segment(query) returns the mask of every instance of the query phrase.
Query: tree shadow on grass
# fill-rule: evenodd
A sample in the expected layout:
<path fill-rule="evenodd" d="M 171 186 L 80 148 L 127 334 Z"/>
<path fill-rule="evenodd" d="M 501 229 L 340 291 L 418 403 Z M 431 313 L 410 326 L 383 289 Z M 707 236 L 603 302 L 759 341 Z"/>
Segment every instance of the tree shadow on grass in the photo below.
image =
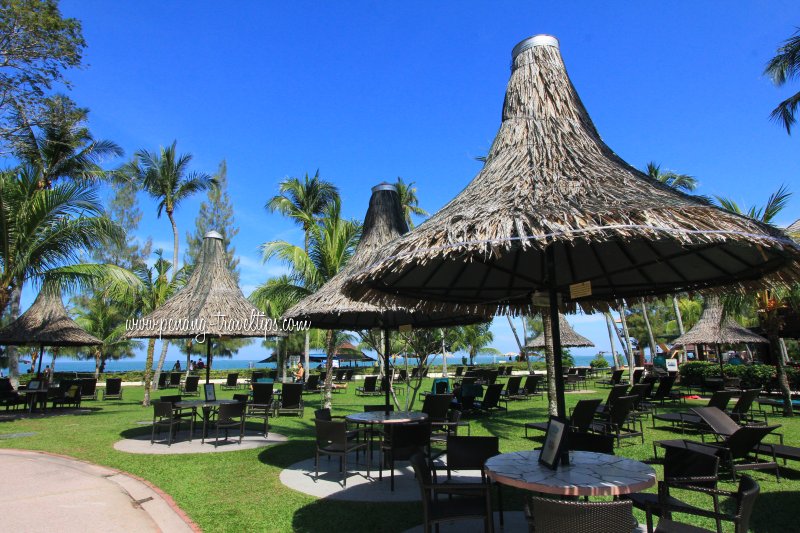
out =
<path fill-rule="evenodd" d="M 330 531 L 338 528 L 343 531 L 364 531 L 401 532 L 422 523 L 423 519 L 420 502 L 391 503 L 387 502 L 374 503 L 370 502 L 352 502 L 336 500 L 329 500 L 322 498 L 298 509 L 293 516 L 292 529 L 296 532 L 311 532 Z"/>
<path fill-rule="evenodd" d="M 800 491 L 771 491 L 760 494 L 756 502 L 749 526 L 751 531 L 758 533 L 773 533 L 779 531 L 797 531 L 797 506 L 800 501 Z"/>

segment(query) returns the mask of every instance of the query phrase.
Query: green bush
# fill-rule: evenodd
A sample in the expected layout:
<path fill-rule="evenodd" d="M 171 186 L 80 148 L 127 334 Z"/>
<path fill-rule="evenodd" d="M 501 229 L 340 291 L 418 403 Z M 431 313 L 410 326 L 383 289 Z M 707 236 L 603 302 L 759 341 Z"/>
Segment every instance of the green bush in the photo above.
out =
<path fill-rule="evenodd" d="M 600 354 L 598 353 L 594 359 L 590 363 L 590 367 L 598 369 L 601 368 L 608 368 L 609 364 L 607 360 Z"/>

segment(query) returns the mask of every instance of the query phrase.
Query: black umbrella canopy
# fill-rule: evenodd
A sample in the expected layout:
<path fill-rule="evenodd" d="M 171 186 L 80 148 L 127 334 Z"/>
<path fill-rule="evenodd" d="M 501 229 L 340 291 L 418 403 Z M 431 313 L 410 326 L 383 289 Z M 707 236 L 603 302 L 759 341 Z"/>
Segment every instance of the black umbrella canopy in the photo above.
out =
<path fill-rule="evenodd" d="M 434 311 L 444 309 L 466 311 L 488 306 L 500 311 L 531 312 L 531 294 L 553 288 L 573 307 L 577 302 L 587 311 L 606 308 L 604 301 L 734 285 L 741 289 L 752 289 L 797 279 L 800 272 L 800 248 L 779 230 L 706 204 L 704 200 L 678 192 L 652 179 L 627 164 L 602 141 L 567 74 L 555 37 L 540 35 L 521 42 L 513 50 L 512 72 L 505 98 L 502 123 L 482 170 L 458 196 L 416 229 L 381 249 L 374 264 L 349 279 L 346 289 L 364 301 L 379 302 L 384 298 L 371 288 L 410 299 L 393 301 Z M 547 271 L 547 254 L 552 254 L 555 270 L 552 280 Z"/>
<path fill-rule="evenodd" d="M 322 329 L 340 329 L 357 330 L 378 328 L 393 329 L 407 325 L 419 327 L 443 327 L 485 322 L 491 319 L 491 315 L 473 314 L 432 313 L 422 310 L 413 310 L 389 301 L 375 304 L 354 300 L 343 291 L 344 284 L 350 276 L 372 264 L 380 258 L 381 247 L 408 232 L 396 188 L 387 182 L 373 187 L 368 209 L 364 219 L 362 235 L 356 250 L 346 266 L 319 290 L 301 301 L 284 313 L 284 318 L 310 322 L 312 327 Z"/>
<path fill-rule="evenodd" d="M 561 338 L 561 347 L 595 347 L 592 341 L 577 333 L 569 324 L 563 314 L 559 314 L 559 322 Z M 540 350 L 545 348 L 545 337 L 543 332 L 526 344 L 525 349 Z"/>

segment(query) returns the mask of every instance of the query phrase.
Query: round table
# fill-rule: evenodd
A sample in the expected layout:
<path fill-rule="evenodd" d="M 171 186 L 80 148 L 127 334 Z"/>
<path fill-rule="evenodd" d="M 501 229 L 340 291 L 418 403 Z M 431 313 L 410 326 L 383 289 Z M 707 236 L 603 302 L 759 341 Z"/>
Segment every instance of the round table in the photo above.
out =
<path fill-rule="evenodd" d="M 182 409 L 191 408 L 196 408 L 200 407 L 205 408 L 217 407 L 224 404 L 231 404 L 240 403 L 236 400 L 216 400 L 212 401 L 202 400 L 182 400 L 182 401 L 174 403 L 174 407 Z"/>
<path fill-rule="evenodd" d="M 653 468 L 641 462 L 622 457 L 592 452 L 575 451 L 570 453 L 570 465 L 559 465 L 555 471 L 538 462 L 539 450 L 532 450 L 498 455 L 487 460 L 485 470 L 489 478 L 498 483 L 540 493 L 568 496 L 608 496 L 626 494 L 644 490 L 656 484 L 656 474 Z"/>
<path fill-rule="evenodd" d="M 421 412 L 407 412 L 401 411 L 395 412 L 391 412 L 387 415 L 382 409 L 381 411 L 376 411 L 350 414 L 344 418 L 349 422 L 360 424 L 395 424 L 427 421 L 428 415 Z"/>

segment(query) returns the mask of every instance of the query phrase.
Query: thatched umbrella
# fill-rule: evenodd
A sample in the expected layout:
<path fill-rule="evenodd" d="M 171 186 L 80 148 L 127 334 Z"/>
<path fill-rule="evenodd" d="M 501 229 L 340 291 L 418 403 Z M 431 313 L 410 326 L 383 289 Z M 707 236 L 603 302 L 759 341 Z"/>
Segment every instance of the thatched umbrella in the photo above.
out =
<path fill-rule="evenodd" d="M 160 307 L 145 317 L 131 321 L 132 327 L 125 333 L 128 338 L 196 338 L 198 342 L 205 342 L 207 350 L 206 383 L 209 382 L 212 359 L 211 338 L 237 338 L 266 336 L 286 336 L 285 332 L 278 327 L 276 321 L 271 320 L 245 298 L 228 268 L 222 234 L 211 230 L 204 237 L 200 258 L 185 286 Z"/>
<path fill-rule="evenodd" d="M 101 340 L 82 329 L 68 314 L 63 304 L 60 291 L 44 287 L 39 293 L 30 308 L 13 322 L 0 330 L 0 345 L 39 345 L 40 353 L 37 372 L 37 376 L 41 374 L 41 368 L 45 346 L 58 347 L 71 347 L 97 345 L 104 344 Z"/>
<path fill-rule="evenodd" d="M 343 291 L 344 283 L 350 276 L 379 260 L 381 247 L 409 231 L 395 186 L 385 182 L 373 187 L 368 209 L 364 220 L 361 238 L 354 254 L 343 269 L 313 294 L 305 298 L 286 312 L 283 318 L 309 322 L 313 328 L 355 330 L 384 329 L 384 368 L 389 368 L 390 342 L 389 330 L 405 326 L 428 328 L 470 324 L 489 321 L 491 317 L 484 314 L 458 314 L 412 310 L 392 302 L 376 304 L 354 300 Z M 389 409 L 389 388 L 386 387 L 386 405 Z"/>
<path fill-rule="evenodd" d="M 752 332 L 739 324 L 730 316 L 724 313 L 724 309 L 717 298 L 712 297 L 708 300 L 699 320 L 690 330 L 673 341 L 673 345 L 679 345 L 683 346 L 691 344 L 714 345 L 719 362 L 721 375 L 724 379 L 723 361 L 718 349 L 721 344 L 769 343 L 767 339 Z"/>
<path fill-rule="evenodd" d="M 529 314 L 534 306 L 549 306 L 556 366 L 558 415 L 565 416 L 557 308 L 583 307 L 587 311 L 608 309 L 606 302 L 631 297 L 644 297 L 735 284 L 741 290 L 759 289 L 776 282 L 788 283 L 800 276 L 800 248 L 780 231 L 743 216 L 728 213 L 699 198 L 673 190 L 628 165 L 602 141 L 567 74 L 554 36 L 540 35 L 521 42 L 512 51 L 512 71 L 505 98 L 501 126 L 481 171 L 458 196 L 416 229 L 379 251 L 379 260 L 347 281 L 348 292 L 371 303 L 385 301 L 387 292 L 395 302 L 434 311 L 445 309 L 458 312 L 487 308 Z"/>
<path fill-rule="evenodd" d="M 575 332 L 568 322 L 563 314 L 559 313 L 559 324 L 561 347 L 594 347 L 595 345 L 588 339 Z M 544 333 L 541 333 L 526 344 L 525 348 L 534 351 L 544 349 L 546 345 Z"/>

